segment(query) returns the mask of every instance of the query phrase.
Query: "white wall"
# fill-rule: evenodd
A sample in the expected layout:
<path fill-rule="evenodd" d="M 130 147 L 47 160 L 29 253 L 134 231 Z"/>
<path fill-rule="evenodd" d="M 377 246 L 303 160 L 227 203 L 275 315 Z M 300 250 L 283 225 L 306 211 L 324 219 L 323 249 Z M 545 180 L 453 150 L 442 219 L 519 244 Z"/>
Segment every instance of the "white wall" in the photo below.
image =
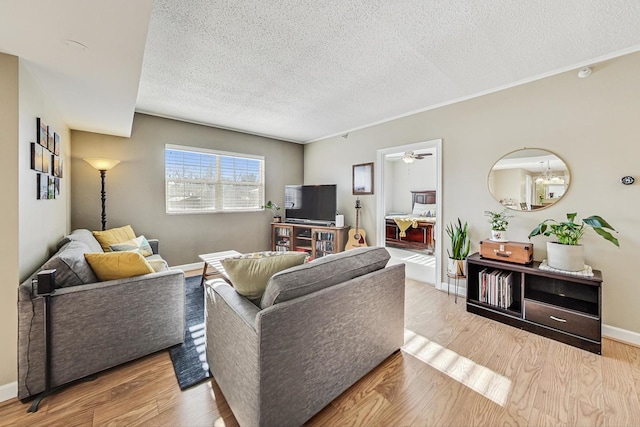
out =
<path fill-rule="evenodd" d="M 493 164 L 505 154 L 523 147 L 544 148 L 554 152 L 566 161 L 571 172 L 571 187 L 563 199 L 548 209 L 530 212 L 515 212 L 509 227 L 509 235 L 512 240 L 526 242 L 528 233 L 541 221 L 550 217 L 564 219 L 566 212 L 577 212 L 581 216 L 600 214 L 619 230 L 620 250 L 590 231 L 584 237 L 587 262 L 604 273 L 603 320 L 605 324 L 640 333 L 640 311 L 636 308 L 640 295 L 636 271 L 632 268 L 640 250 L 640 184 L 625 186 L 619 182 L 623 175 L 640 176 L 639 158 L 640 112 L 640 52 L 593 65 L 594 73 L 587 79 L 579 79 L 573 71 L 470 100 L 413 115 L 349 133 L 349 139 L 335 137 L 305 145 L 304 183 L 337 182 L 339 207 L 347 214 L 346 224 L 354 224 L 354 209 L 347 209 L 355 199 L 351 194 L 351 165 L 375 160 L 377 149 L 443 138 L 443 154 L 443 224 L 459 218 L 470 223 L 472 250 L 477 252 L 479 240 L 489 237 L 490 230 L 483 211 L 500 209 L 500 205 L 491 196 L 487 188 L 487 175 Z M 376 200 L 374 196 L 363 196 L 362 226 L 367 230 L 369 242 L 376 242 L 375 225 Z M 534 258 L 540 260 L 545 257 L 545 238 L 534 238 Z M 445 256 L 448 244 L 445 240 L 440 256 Z"/>
<path fill-rule="evenodd" d="M 70 154 L 71 149 L 69 129 L 58 111 L 54 101 L 46 95 L 46 88 L 41 88 L 31 75 L 27 67 L 20 61 L 20 80 L 19 163 L 20 167 L 19 188 L 20 199 L 19 206 L 20 217 L 19 226 L 20 240 L 19 245 L 20 267 L 20 281 L 24 280 L 36 270 L 55 250 L 55 244 L 69 231 L 70 219 L 70 183 L 71 179 Z M 62 145 L 60 154 L 63 161 L 64 175 L 60 182 L 60 196 L 53 200 L 38 200 L 36 196 L 37 172 L 30 169 L 30 143 L 38 140 L 36 130 L 36 116 L 40 118 L 60 135 Z"/>
<path fill-rule="evenodd" d="M 420 160 L 416 160 L 412 163 L 408 164 L 401 161 L 387 161 L 385 165 L 385 181 L 391 179 L 391 205 L 386 206 L 386 212 L 403 212 L 410 213 L 412 209 L 412 196 L 411 191 L 436 190 L 436 165 L 435 156 L 427 156 Z"/>

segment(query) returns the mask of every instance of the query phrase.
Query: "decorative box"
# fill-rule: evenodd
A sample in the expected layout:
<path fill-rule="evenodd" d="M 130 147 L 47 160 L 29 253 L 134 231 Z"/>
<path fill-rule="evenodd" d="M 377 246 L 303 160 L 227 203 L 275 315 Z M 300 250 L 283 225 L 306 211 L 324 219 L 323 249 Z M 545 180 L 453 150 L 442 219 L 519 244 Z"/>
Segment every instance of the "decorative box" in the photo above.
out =
<path fill-rule="evenodd" d="M 484 258 L 521 264 L 529 264 L 533 262 L 533 243 L 511 242 L 498 242 L 487 239 L 480 242 L 480 256 Z"/>

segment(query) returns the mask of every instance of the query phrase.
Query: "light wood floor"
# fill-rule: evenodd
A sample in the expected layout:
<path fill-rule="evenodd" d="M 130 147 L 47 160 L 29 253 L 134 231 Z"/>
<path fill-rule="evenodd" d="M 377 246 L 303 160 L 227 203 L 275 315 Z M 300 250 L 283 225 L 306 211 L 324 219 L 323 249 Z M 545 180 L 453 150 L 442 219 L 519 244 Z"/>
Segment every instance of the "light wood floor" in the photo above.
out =
<path fill-rule="evenodd" d="M 378 426 L 472 426 L 522 425 L 541 426 L 640 426 L 640 349 L 609 340 L 604 340 L 602 357 L 465 312 L 464 299 L 454 304 L 453 295 L 448 296 L 430 286 L 407 280 L 407 349 L 395 354 L 340 396 L 307 423 L 312 426 L 355 425 Z M 161 352 L 101 374 L 96 381 L 78 384 L 44 400 L 36 414 L 26 414 L 28 405 L 15 400 L 0 404 L 0 425 L 35 426 L 120 426 L 233 426 L 237 424 L 217 385 L 212 380 L 182 392 L 178 388 L 168 353 Z"/>

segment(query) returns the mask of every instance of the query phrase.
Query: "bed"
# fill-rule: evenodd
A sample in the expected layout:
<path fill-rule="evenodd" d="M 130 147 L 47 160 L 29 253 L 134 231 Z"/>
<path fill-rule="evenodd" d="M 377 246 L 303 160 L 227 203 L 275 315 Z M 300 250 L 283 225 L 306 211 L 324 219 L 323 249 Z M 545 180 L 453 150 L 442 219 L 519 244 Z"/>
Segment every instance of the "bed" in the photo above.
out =
<path fill-rule="evenodd" d="M 412 195 L 412 214 L 405 214 L 391 213 L 385 217 L 386 233 L 386 246 L 402 248 L 423 251 L 429 254 L 433 254 L 435 246 L 434 233 L 434 228 L 436 221 L 435 213 L 436 193 L 435 189 L 425 191 L 411 191 Z"/>

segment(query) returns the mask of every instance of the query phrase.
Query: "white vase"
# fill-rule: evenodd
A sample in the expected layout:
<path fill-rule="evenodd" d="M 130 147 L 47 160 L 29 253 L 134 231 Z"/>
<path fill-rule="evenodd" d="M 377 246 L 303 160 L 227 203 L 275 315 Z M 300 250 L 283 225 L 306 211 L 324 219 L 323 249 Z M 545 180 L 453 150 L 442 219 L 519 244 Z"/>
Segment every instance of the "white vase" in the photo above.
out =
<path fill-rule="evenodd" d="M 547 263 L 550 267 L 566 271 L 580 271 L 584 270 L 585 261 L 584 254 L 584 246 L 580 245 L 566 245 L 554 242 L 547 242 Z"/>
<path fill-rule="evenodd" d="M 492 228 L 491 232 L 491 236 L 490 240 L 498 242 L 506 242 L 508 241 L 506 237 L 506 229 L 505 231 L 497 230 L 493 230 Z"/>
<path fill-rule="evenodd" d="M 447 273 L 453 276 L 465 276 L 465 260 L 457 260 L 452 258 L 448 258 L 447 269 Z"/>

